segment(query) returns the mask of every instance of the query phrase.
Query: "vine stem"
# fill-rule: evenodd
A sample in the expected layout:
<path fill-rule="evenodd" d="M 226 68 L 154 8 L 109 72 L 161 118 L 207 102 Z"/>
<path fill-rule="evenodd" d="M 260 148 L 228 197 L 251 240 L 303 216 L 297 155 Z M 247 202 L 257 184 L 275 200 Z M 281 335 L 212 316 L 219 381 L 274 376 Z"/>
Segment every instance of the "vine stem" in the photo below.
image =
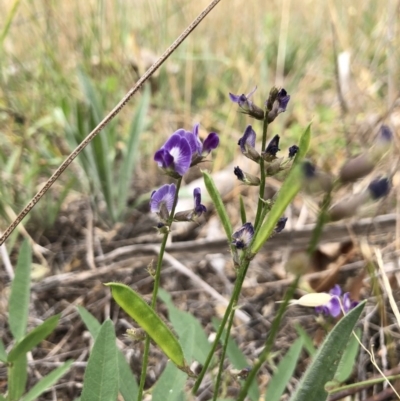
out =
<path fill-rule="evenodd" d="M 173 220 L 173 218 L 178 200 L 178 195 L 182 180 L 182 177 L 177 180 L 175 196 L 172 209 L 171 210 L 167 225 L 169 229 L 164 235 L 163 238 L 158 256 L 156 270 L 154 277 L 153 293 L 152 294 L 151 308 L 155 309 L 157 298 L 161 275 L 161 270 L 163 259 L 164 254 L 169 236 L 170 230 Z M 146 336 L 143 357 L 142 367 L 139 386 L 138 396 L 137 400 L 140 401 L 142 400 L 147 370 L 149 353 L 150 347 L 150 338 L 147 334 Z"/>
<path fill-rule="evenodd" d="M 72 162 L 83 150 L 100 132 L 122 109 L 134 95 L 179 46 L 212 10 L 221 0 L 213 0 L 195 19 L 184 31 L 165 51 L 156 62 L 152 65 L 114 108 L 73 151 L 46 182 L 42 188 L 37 193 L 25 207 L 16 218 L 4 232 L 0 239 L 1 246 L 19 224 L 33 208 Z"/>

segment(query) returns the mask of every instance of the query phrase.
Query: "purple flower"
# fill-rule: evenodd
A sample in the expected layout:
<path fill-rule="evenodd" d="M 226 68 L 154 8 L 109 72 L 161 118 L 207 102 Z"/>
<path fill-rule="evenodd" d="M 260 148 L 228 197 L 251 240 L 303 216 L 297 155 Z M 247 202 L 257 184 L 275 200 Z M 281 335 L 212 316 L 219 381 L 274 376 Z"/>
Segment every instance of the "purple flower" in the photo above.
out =
<path fill-rule="evenodd" d="M 206 207 L 202 204 L 201 203 L 201 192 L 200 188 L 195 188 L 193 192 L 194 200 L 194 209 L 179 212 L 174 215 L 174 220 L 177 221 L 183 221 L 187 222 L 190 221 L 194 221 L 204 213 L 207 211 Z"/>
<path fill-rule="evenodd" d="M 275 233 L 279 233 L 282 232 L 285 227 L 286 223 L 288 218 L 286 217 L 280 217 L 275 227 L 274 231 Z"/>
<path fill-rule="evenodd" d="M 201 189 L 199 188 L 195 188 L 193 193 L 194 199 L 194 215 L 197 217 L 201 216 L 201 215 L 207 211 L 206 207 L 202 204 L 201 203 Z"/>
<path fill-rule="evenodd" d="M 190 166 L 194 166 L 203 160 L 210 152 L 218 147 L 219 143 L 219 138 L 217 134 L 212 131 L 202 143 L 199 137 L 199 124 L 195 124 L 192 132 L 181 129 L 175 133 L 186 139 L 190 147 L 192 153 Z"/>
<path fill-rule="evenodd" d="M 368 189 L 371 196 L 373 200 L 377 200 L 386 196 L 390 191 L 390 182 L 388 178 L 379 178 L 374 180 L 369 184 Z"/>
<path fill-rule="evenodd" d="M 176 194 L 176 188 L 175 184 L 166 184 L 158 189 L 152 192 L 150 202 L 150 209 L 152 213 L 157 213 L 163 220 L 167 220 L 172 209 L 174 201 Z"/>
<path fill-rule="evenodd" d="M 243 137 L 239 138 L 238 144 L 240 147 L 242 154 L 254 161 L 258 162 L 260 158 L 260 156 L 256 150 L 255 151 L 255 146 L 256 134 L 251 125 L 248 125 L 244 132 Z"/>
<path fill-rule="evenodd" d="M 256 90 L 257 88 L 256 86 L 250 93 L 246 95 L 244 94 L 239 95 L 235 95 L 231 93 L 229 93 L 230 100 L 233 102 L 238 104 L 244 114 L 247 114 L 259 120 L 263 120 L 264 118 L 264 111 L 253 103 L 250 99 L 250 98 Z"/>
<path fill-rule="evenodd" d="M 277 152 L 280 151 L 279 145 L 280 137 L 279 135 L 275 135 L 266 147 L 265 152 L 262 152 L 263 159 L 269 162 L 273 161 L 276 157 Z"/>
<path fill-rule="evenodd" d="M 167 141 L 154 155 L 154 160 L 158 163 L 159 167 L 166 171 L 166 173 L 175 178 L 182 176 L 187 172 L 191 164 L 192 154 L 191 146 L 185 136 L 180 135 L 180 131 L 184 130 L 177 130 Z"/>
<path fill-rule="evenodd" d="M 347 291 L 343 296 L 343 308 L 346 314 L 349 311 L 354 308 L 358 305 L 358 302 L 357 301 L 353 301 L 350 299 L 350 295 Z"/>
<path fill-rule="evenodd" d="M 291 96 L 287 94 L 286 90 L 282 88 L 279 90 L 276 88 L 272 88 L 269 98 L 266 103 L 267 111 L 268 109 L 268 123 L 273 122 L 277 116 L 281 113 L 286 111 L 287 106 Z"/>
<path fill-rule="evenodd" d="M 287 157 L 292 158 L 298 153 L 299 150 L 299 147 L 296 145 L 294 145 L 289 148 L 289 156 Z"/>
<path fill-rule="evenodd" d="M 254 229 L 251 223 L 247 222 L 239 229 L 232 234 L 232 239 L 233 237 L 232 244 L 238 249 L 243 249 L 247 247 L 250 243 L 254 235 Z"/>
<path fill-rule="evenodd" d="M 345 313 L 357 306 L 358 302 L 354 301 L 351 301 L 349 293 L 345 293 L 342 297 L 341 295 L 342 291 L 339 285 L 335 285 L 329 292 L 332 297 L 330 301 L 325 305 L 317 307 L 315 309 L 317 313 L 321 313 L 335 317 L 339 316 L 343 309 Z"/>

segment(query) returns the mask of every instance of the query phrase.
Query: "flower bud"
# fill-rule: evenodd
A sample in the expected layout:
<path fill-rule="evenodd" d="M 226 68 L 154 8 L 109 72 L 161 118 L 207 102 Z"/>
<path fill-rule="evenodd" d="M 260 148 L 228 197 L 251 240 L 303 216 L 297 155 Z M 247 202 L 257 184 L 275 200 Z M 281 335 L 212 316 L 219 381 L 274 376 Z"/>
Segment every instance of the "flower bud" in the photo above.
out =
<path fill-rule="evenodd" d="M 250 98 L 253 94 L 257 88 L 256 86 L 248 95 L 243 94 L 241 95 L 235 95 L 231 93 L 229 93 L 229 98 L 230 96 L 231 101 L 238 104 L 240 108 L 242 113 L 246 114 L 258 120 L 263 120 L 264 118 L 264 111 L 259 107 L 254 104 L 250 99 Z"/>
<path fill-rule="evenodd" d="M 238 179 L 239 180 L 243 182 L 244 184 L 252 186 L 256 186 L 260 185 L 260 180 L 259 178 L 255 176 L 245 172 L 242 170 L 241 170 L 239 166 L 238 166 L 234 168 L 234 173 Z"/>

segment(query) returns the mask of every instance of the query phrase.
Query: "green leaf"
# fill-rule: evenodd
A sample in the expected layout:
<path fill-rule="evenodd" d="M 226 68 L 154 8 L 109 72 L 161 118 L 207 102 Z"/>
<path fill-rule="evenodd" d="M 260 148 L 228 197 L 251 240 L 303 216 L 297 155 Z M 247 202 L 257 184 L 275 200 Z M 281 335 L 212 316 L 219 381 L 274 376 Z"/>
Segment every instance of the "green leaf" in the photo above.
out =
<path fill-rule="evenodd" d="M 168 310 L 169 318 L 174 329 L 180 338 L 182 339 L 188 327 L 194 327 L 194 332 L 196 347 L 193 348 L 193 352 L 189 356 L 185 353 L 186 358 L 192 358 L 203 364 L 207 357 L 208 353 L 211 348 L 211 345 L 208 340 L 203 328 L 198 320 L 190 313 L 182 311 L 175 307 L 168 292 L 162 289 L 159 289 L 158 297 L 166 304 Z"/>
<path fill-rule="evenodd" d="M 137 399 L 138 389 L 137 382 L 125 357 L 121 350 L 117 349 L 118 368 L 119 374 L 119 390 L 123 397 L 125 401 L 133 401 Z M 94 339 L 96 338 L 100 330 L 101 325 L 95 317 L 88 311 L 84 307 L 78 306 L 78 310 L 81 317 L 86 326 Z"/>
<path fill-rule="evenodd" d="M 150 86 L 145 86 L 140 102 L 130 127 L 130 131 L 128 137 L 128 141 L 124 150 L 123 160 L 118 177 L 118 196 L 117 201 L 118 205 L 117 210 L 117 216 L 120 217 L 126 207 L 131 188 L 133 172 L 134 172 L 134 167 L 137 161 L 137 153 L 140 137 L 140 135 L 144 129 L 146 114 L 147 116 L 150 100 Z"/>
<path fill-rule="evenodd" d="M 302 378 L 295 393 L 291 398 L 291 401 L 295 401 L 326 400 L 328 394 L 324 387 L 326 383 L 332 380 L 336 372 L 338 365 L 350 336 L 365 306 L 366 301 L 364 301 L 352 310 L 341 319 L 327 336 Z"/>
<path fill-rule="evenodd" d="M 310 123 L 305 130 L 302 135 L 300 139 L 299 146 L 299 150 L 296 155 L 295 158 L 294 163 L 295 165 L 299 163 L 303 160 L 307 153 L 310 145 L 311 135 L 311 123 Z"/>
<path fill-rule="evenodd" d="M 310 356 L 314 356 L 317 351 L 313 344 L 313 341 L 304 329 L 297 323 L 296 322 L 294 326 L 298 334 L 303 340 L 303 346 Z"/>
<path fill-rule="evenodd" d="M 142 297 L 126 285 L 118 283 L 108 283 L 104 285 L 111 287 L 113 298 L 122 309 L 139 324 L 167 356 L 177 365 L 181 368 L 186 368 L 186 363 L 184 357 L 183 351 L 178 341 L 171 331 L 164 322 L 148 304 L 144 301 Z"/>
<path fill-rule="evenodd" d="M 19 401 L 20 398 L 25 391 L 26 384 L 27 380 L 27 355 L 23 353 L 18 359 L 14 360 L 8 368 L 8 401 Z"/>
<path fill-rule="evenodd" d="M 97 336 L 89 358 L 87 367 L 85 372 L 83 388 L 81 396 L 81 401 L 113 401 L 117 399 L 118 391 L 118 376 L 117 351 L 115 334 L 113 325 L 111 320 L 106 320 L 103 324 Z"/>
<path fill-rule="evenodd" d="M 25 336 L 20 342 L 16 343 L 9 353 L 7 358 L 8 362 L 14 362 L 22 356 L 30 351 L 50 334 L 52 333 L 57 326 L 60 317 L 60 313 L 48 319 Z"/>
<path fill-rule="evenodd" d="M 345 382 L 351 375 L 353 371 L 356 359 L 359 349 L 359 343 L 354 335 L 352 335 L 345 349 L 342 357 L 338 366 L 336 373 L 334 377 L 334 381 L 341 383 Z M 359 339 L 361 335 L 361 329 L 358 328 L 354 331 Z"/>
<path fill-rule="evenodd" d="M 246 358 L 233 338 L 230 335 L 229 338 L 226 352 L 227 356 L 235 369 L 243 369 L 249 366 L 249 364 Z M 260 395 L 259 394 L 259 390 L 255 381 L 251 384 L 248 395 L 251 400 L 255 401 L 259 400 Z M 220 323 L 219 319 L 213 318 L 212 321 L 214 327 L 216 331 L 218 330 Z M 224 328 L 221 338 L 221 344 L 223 344 L 223 341 L 226 337 L 226 331 Z"/>
<path fill-rule="evenodd" d="M 206 171 L 202 171 L 203 176 L 205 185 L 208 192 L 211 198 L 217 213 L 220 219 L 226 234 L 229 241 L 232 236 L 232 228 L 231 223 L 221 197 L 210 174 Z"/>
<path fill-rule="evenodd" d="M 184 391 L 187 375 L 176 367 L 176 366 L 168 362 L 166 368 L 154 387 L 152 394 L 152 401 L 185 401 Z M 193 352 L 195 336 L 195 328 L 192 326 L 187 326 L 181 337 L 182 347 L 185 351 L 186 356 L 192 354 Z"/>
<path fill-rule="evenodd" d="M 4 344 L 1 338 L 0 339 L 0 361 L 5 363 L 7 360 L 7 355 Z"/>
<path fill-rule="evenodd" d="M 303 341 L 301 337 L 294 342 L 280 362 L 276 371 L 273 375 L 271 379 L 268 384 L 267 390 L 265 394 L 265 401 L 279 401 L 284 392 L 287 385 L 295 370 L 303 345 Z"/>
<path fill-rule="evenodd" d="M 62 365 L 58 367 L 51 372 L 46 376 L 44 377 L 37 383 L 35 385 L 29 392 L 22 397 L 21 401 L 35 401 L 39 396 L 50 388 L 54 384 L 65 374 L 67 373 L 74 360 L 69 360 Z"/>
<path fill-rule="evenodd" d="M 81 306 L 78 306 L 77 308 L 81 318 L 84 323 L 89 331 L 91 335 L 94 339 L 96 338 L 101 328 L 101 324 L 98 321 L 88 310 Z"/>
<path fill-rule="evenodd" d="M 299 151 L 295 159 L 293 166 L 285 180 L 271 209 L 266 219 L 254 237 L 251 249 L 251 254 L 256 254 L 271 235 L 277 223 L 289 204 L 297 194 L 301 187 L 301 172 L 299 163 L 308 151 L 311 134 L 310 123 L 303 133 L 299 145 Z"/>
<path fill-rule="evenodd" d="M 300 176 L 301 172 L 299 166 L 294 166 L 291 170 L 286 178 L 270 211 L 266 219 L 256 234 L 253 241 L 251 249 L 251 254 L 256 254 L 268 239 L 272 233 L 278 221 L 290 203 L 297 194 L 301 187 L 301 183 Z"/>
<path fill-rule="evenodd" d="M 178 367 L 169 360 L 165 369 L 159 379 L 156 383 L 153 389 L 152 396 L 152 401 L 185 401 L 184 391 L 183 393 L 187 375 L 182 371 L 177 368 Z"/>
<path fill-rule="evenodd" d="M 132 401 L 137 400 L 137 396 L 139 390 L 137 382 L 125 357 L 121 350 L 118 349 L 117 352 L 118 365 L 119 377 L 119 390 L 123 397 L 125 401 Z"/>
<path fill-rule="evenodd" d="M 32 261 L 31 249 L 28 240 L 25 240 L 22 245 L 20 250 L 16 269 L 15 270 L 15 276 L 11 285 L 11 292 L 9 302 L 9 323 L 11 332 L 15 340 L 19 341 L 25 335 L 27 326 L 29 308 L 30 286 L 31 263 Z"/>

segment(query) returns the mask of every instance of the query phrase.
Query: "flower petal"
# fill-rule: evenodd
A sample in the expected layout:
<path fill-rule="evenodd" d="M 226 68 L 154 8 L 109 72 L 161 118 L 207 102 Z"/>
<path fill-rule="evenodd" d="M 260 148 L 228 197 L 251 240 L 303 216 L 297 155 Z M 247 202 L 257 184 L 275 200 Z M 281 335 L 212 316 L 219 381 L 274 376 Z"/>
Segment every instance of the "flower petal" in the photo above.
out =
<path fill-rule="evenodd" d="M 165 184 L 157 190 L 152 193 L 150 201 L 150 208 L 151 212 L 156 213 L 160 212 L 162 203 L 164 203 L 169 213 L 171 211 L 176 193 L 176 188 L 175 184 Z"/>
<path fill-rule="evenodd" d="M 203 146 L 202 144 L 202 149 L 201 153 L 204 154 L 208 154 L 213 150 L 217 148 L 219 144 L 219 137 L 216 133 L 212 132 L 211 132 L 204 141 Z"/>

